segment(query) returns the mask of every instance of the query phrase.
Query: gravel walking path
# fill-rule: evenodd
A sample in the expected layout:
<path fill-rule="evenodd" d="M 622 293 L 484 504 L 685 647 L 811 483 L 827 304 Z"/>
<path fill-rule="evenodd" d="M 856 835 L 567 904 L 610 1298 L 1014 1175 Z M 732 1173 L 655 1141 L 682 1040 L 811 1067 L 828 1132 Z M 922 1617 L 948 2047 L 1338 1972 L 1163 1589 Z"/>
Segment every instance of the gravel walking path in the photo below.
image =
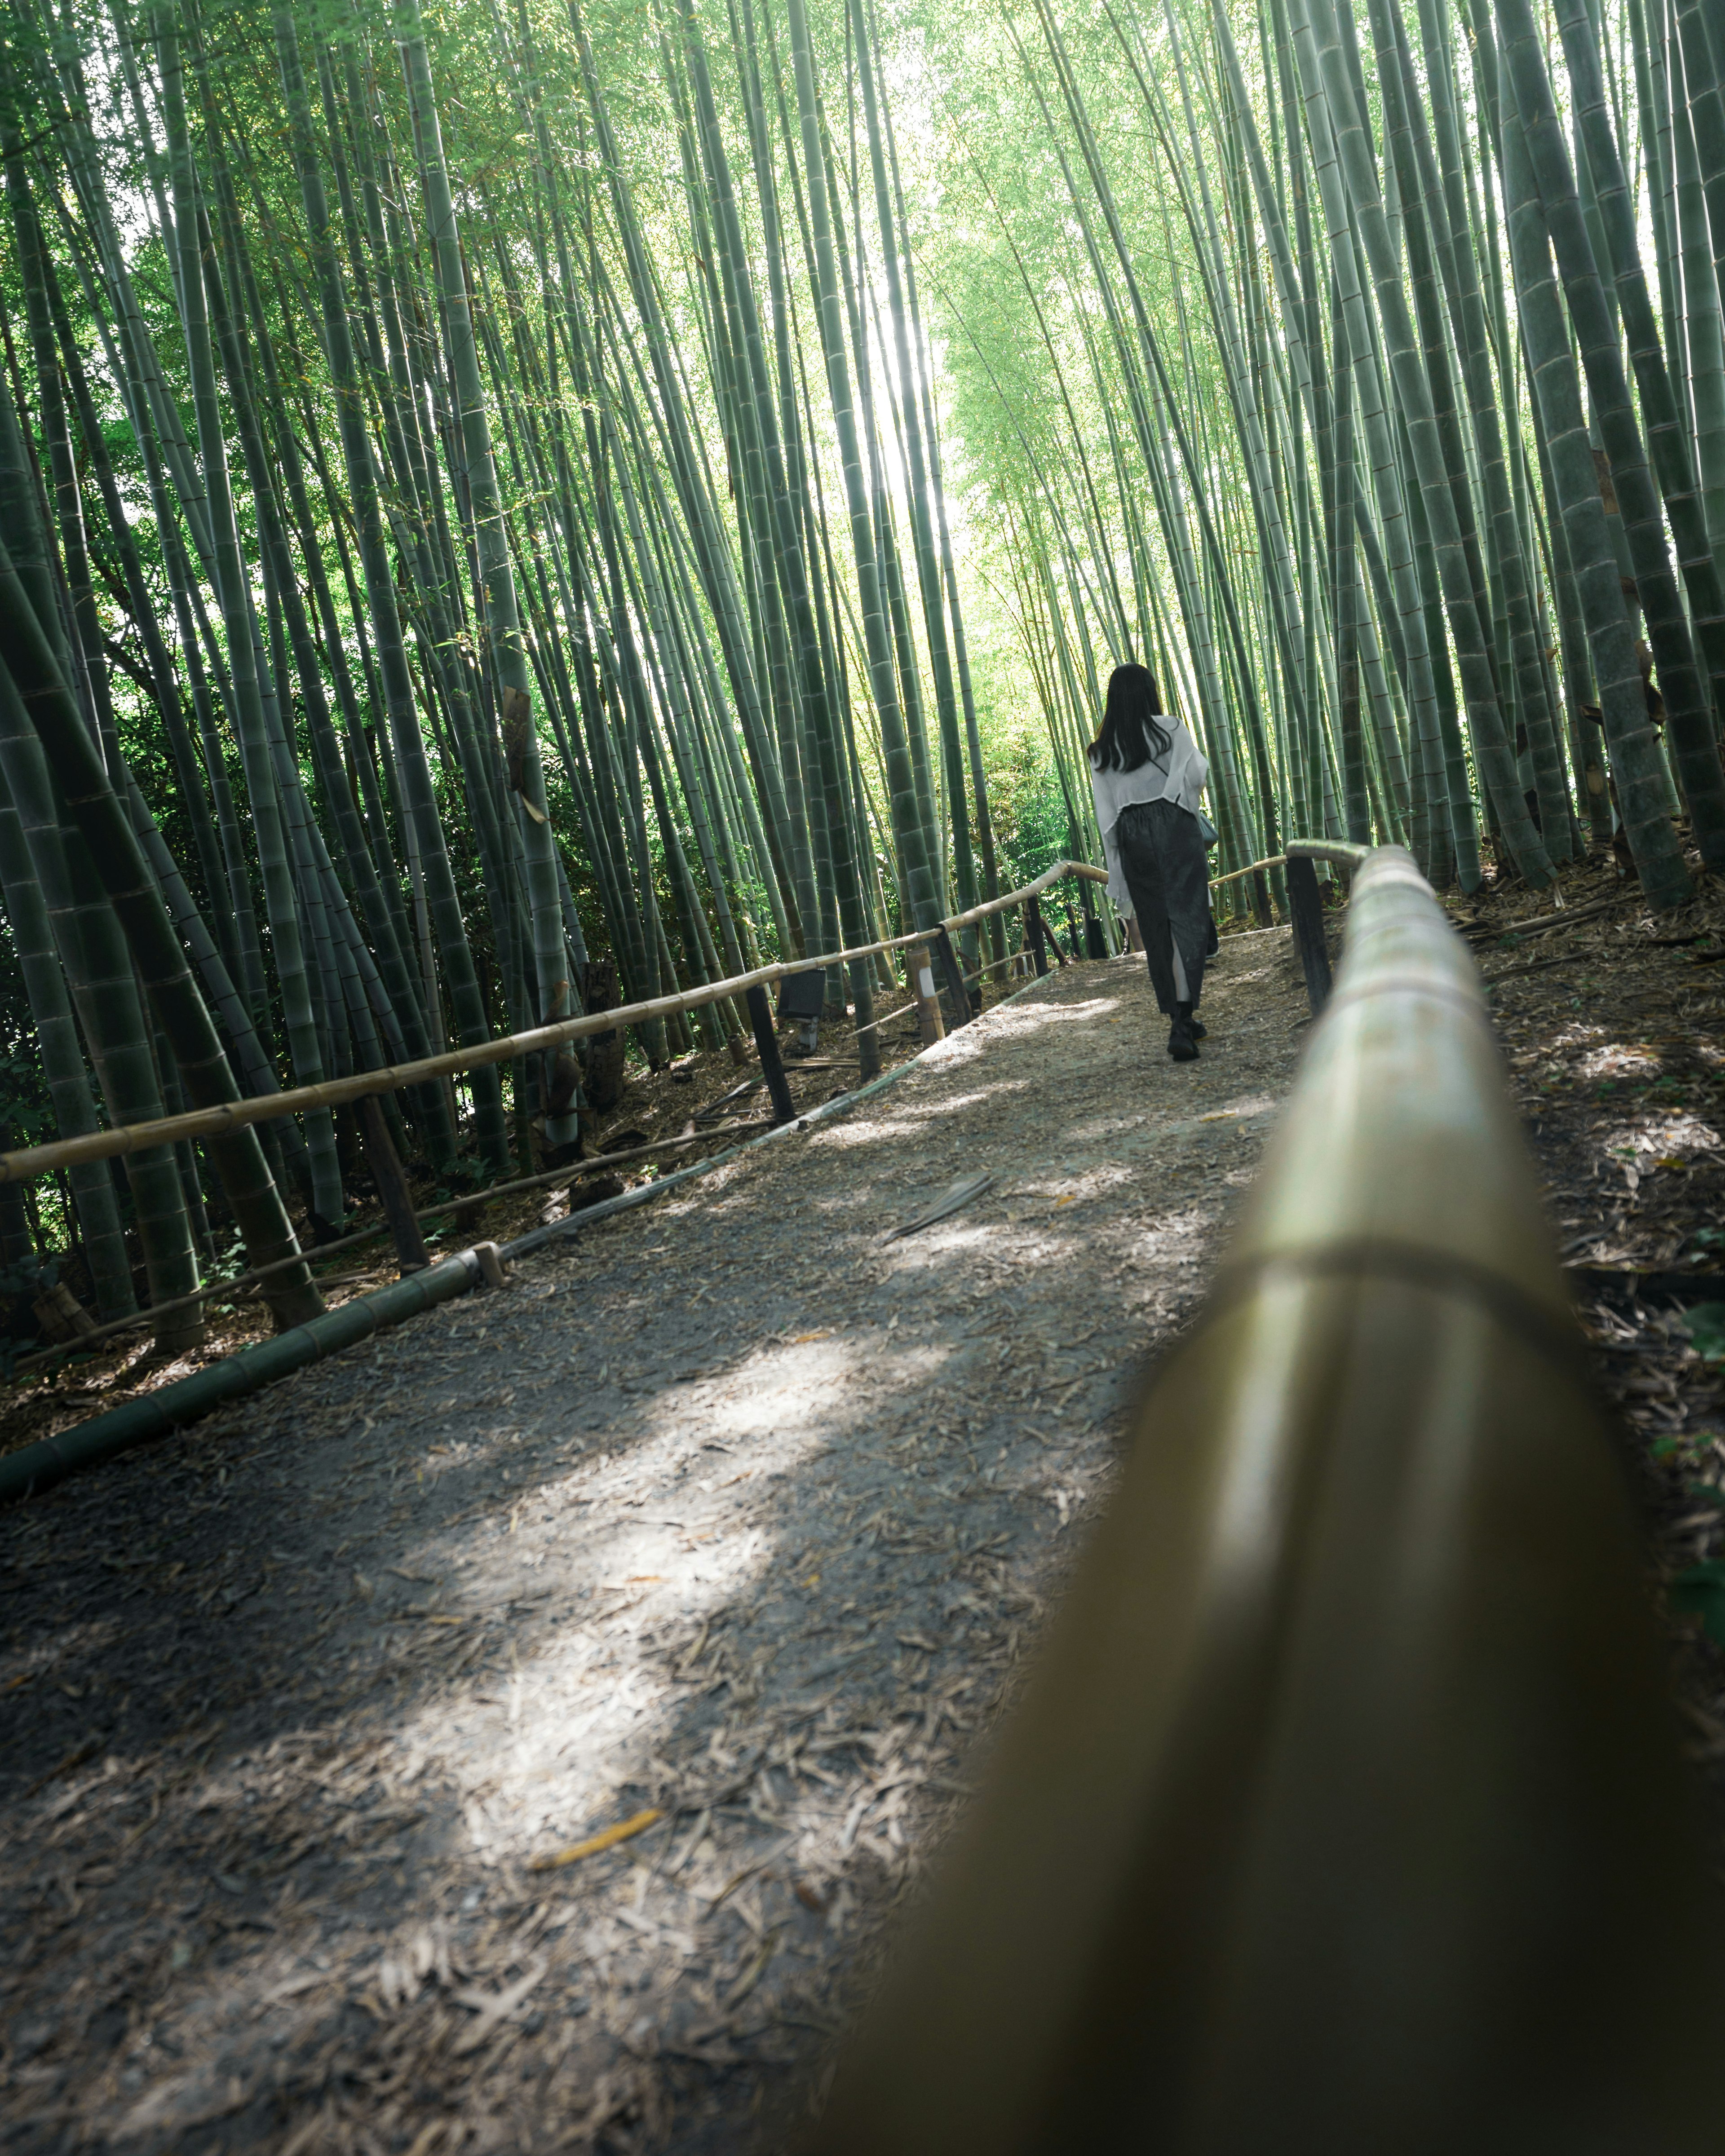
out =
<path fill-rule="evenodd" d="M 960 1033 L 845 1116 L 773 1143 L 515 1268 L 504 1291 L 471 1296 L 0 1520 L 7 1598 L 0 1647 L 0 2147 L 163 2151 L 735 2150 L 782 2137 L 820 2094 L 838 2032 L 930 1851 L 963 1799 L 969 1753 L 1007 1694 L 1109 1469 L 1138 1373 L 1195 1304 L 1291 1070 L 1306 1012 L 1286 935 L 1232 939 L 1212 978 L 1202 1061 L 1172 1065 L 1140 960 L 1069 968 Z M 885 1241 L 963 1177 L 993 1179 L 949 1218 Z"/>

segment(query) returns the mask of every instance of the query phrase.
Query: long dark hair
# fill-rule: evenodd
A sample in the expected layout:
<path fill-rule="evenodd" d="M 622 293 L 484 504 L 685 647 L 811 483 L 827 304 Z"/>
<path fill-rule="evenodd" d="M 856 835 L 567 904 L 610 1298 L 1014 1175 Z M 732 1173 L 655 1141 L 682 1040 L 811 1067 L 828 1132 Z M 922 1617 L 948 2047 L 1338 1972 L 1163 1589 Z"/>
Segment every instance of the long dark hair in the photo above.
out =
<path fill-rule="evenodd" d="M 1168 755 L 1173 735 L 1160 721 L 1163 716 L 1157 681 L 1147 667 L 1130 662 L 1117 667 L 1109 678 L 1102 723 L 1096 739 L 1087 750 L 1094 767 L 1132 772 L 1153 758 L 1159 762 Z"/>

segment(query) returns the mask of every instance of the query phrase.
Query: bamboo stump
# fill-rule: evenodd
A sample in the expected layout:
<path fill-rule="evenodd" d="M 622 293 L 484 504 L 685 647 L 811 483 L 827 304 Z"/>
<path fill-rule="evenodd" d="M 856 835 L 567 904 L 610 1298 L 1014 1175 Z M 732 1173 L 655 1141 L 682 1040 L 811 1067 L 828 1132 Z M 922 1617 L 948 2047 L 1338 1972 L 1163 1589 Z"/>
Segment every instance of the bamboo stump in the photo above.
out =
<path fill-rule="evenodd" d="M 912 944 L 906 948 L 907 980 L 915 999 L 920 1043 L 926 1048 L 945 1038 L 945 1029 L 927 948 L 922 944 Z"/>
<path fill-rule="evenodd" d="M 63 1342 L 78 1339 L 97 1330 L 95 1322 L 63 1282 L 56 1282 L 37 1296 L 31 1308 L 44 1332 L 52 1342 Z"/>

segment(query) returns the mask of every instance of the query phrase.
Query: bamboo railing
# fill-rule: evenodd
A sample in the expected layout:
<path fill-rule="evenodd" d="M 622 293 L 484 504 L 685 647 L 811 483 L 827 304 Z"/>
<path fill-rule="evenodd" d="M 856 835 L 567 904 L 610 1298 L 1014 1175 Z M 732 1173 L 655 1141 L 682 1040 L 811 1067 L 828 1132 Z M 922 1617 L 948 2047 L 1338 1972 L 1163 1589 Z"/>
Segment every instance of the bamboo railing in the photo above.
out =
<path fill-rule="evenodd" d="M 545 1052 L 583 1038 L 694 1009 L 796 976 L 908 947 L 922 946 L 1017 904 L 1029 906 L 1066 875 L 1106 883 L 1106 873 L 1087 863 L 1060 860 L 1025 886 L 929 927 L 833 952 L 770 965 L 670 996 L 656 998 L 505 1036 L 400 1065 L 380 1066 L 319 1084 L 254 1096 L 141 1123 L 110 1128 L 0 1154 L 0 1183 L 33 1179 L 55 1169 L 186 1140 L 217 1136 L 243 1127 L 337 1106 Z"/>
<path fill-rule="evenodd" d="M 1045 2156 L 1152 2148 L 1175 2156 L 1453 2156 L 1458 2151 L 1717 2149 L 1722 1922 L 1676 1736 L 1633 1515 L 1589 1373 L 1470 956 L 1406 853 L 1385 849 L 1357 868 L 1343 968 L 1202 1318 L 1144 1394 L 1124 1471 L 916 1929 L 834 2087 L 815 2145 L 822 2156 Z"/>

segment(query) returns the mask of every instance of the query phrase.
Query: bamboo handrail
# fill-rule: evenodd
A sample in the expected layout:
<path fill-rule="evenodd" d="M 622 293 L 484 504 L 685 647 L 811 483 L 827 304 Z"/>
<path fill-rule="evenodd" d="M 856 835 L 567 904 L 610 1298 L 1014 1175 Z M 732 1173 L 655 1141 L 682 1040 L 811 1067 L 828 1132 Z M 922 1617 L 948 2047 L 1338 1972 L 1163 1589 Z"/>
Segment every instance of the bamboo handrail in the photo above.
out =
<path fill-rule="evenodd" d="M 37 1494 L 83 1468 L 95 1466 L 201 1417 L 214 1406 L 259 1390 L 284 1375 L 401 1323 L 437 1303 L 479 1286 L 501 1285 L 502 1268 L 557 1240 L 664 1196 L 795 1131 L 805 1131 L 874 1098 L 916 1066 L 913 1056 L 857 1089 L 812 1107 L 793 1122 L 744 1137 L 704 1160 L 529 1232 L 500 1247 L 488 1241 L 439 1260 L 369 1295 L 357 1296 L 305 1324 L 210 1363 L 193 1375 L 167 1383 L 50 1438 L 40 1439 L 0 1459 L 0 1506 Z M 1029 991 L 1027 983 L 996 1008 Z"/>
<path fill-rule="evenodd" d="M 1200 1320 L 1158 1368 L 1141 1402 L 1125 1464 L 965 1821 L 829 2098 L 816 2156 L 1034 2156 L 1157 2147 L 1178 2156 L 1252 2156 L 1279 2148 L 1351 2156 L 1582 2147 L 1698 2156 L 1717 2147 L 1717 2032 L 1725 2006 L 1722 1914 L 1681 1748 L 1632 1507 L 1589 1370 L 1471 957 L 1408 854 L 1386 848 L 1357 865 L 1343 966 Z"/>
<path fill-rule="evenodd" d="M 1108 880 L 1107 871 L 1088 863 L 1062 860 L 1029 884 L 1004 896 L 943 919 L 940 924 L 950 932 L 975 923 L 1014 904 L 1039 896 L 1069 873 L 1086 880 L 1106 884 Z M 935 931 L 924 931 L 921 937 L 914 936 L 896 939 L 900 943 L 923 939 Z"/>
<path fill-rule="evenodd" d="M 346 1105 L 364 1098 L 544 1052 L 579 1039 L 695 1009 L 809 971 L 823 970 L 927 941 L 937 929 L 932 926 L 830 953 L 775 963 L 696 988 L 503 1036 L 398 1065 L 384 1065 L 317 1084 L 239 1100 L 136 1124 L 120 1126 L 0 1154 L 0 1183 L 33 1180 L 55 1169 L 227 1132 L 282 1117 Z M 1106 885 L 1108 873 L 1090 863 L 1061 860 L 1024 886 L 937 923 L 951 932 L 1040 896 L 1068 875 Z"/>
<path fill-rule="evenodd" d="M 1325 861 L 1332 865 L 1357 870 L 1382 850 L 1355 843 L 1332 839 L 1294 839 L 1286 843 L 1284 858 L 1288 860 L 1304 859 Z"/>
<path fill-rule="evenodd" d="M 1372 848 L 1342 840 L 1290 839 L 1284 852 L 1250 864 L 1240 869 L 1210 879 L 1211 890 L 1256 873 L 1286 865 L 1291 860 L 1322 860 L 1334 865 L 1357 868 L 1373 853 Z"/>
<path fill-rule="evenodd" d="M 1214 889 L 1246 876 L 1285 865 L 1287 855 L 1277 855 L 1252 863 L 1243 868 L 1210 879 L 1210 889 Z"/>
<path fill-rule="evenodd" d="M 1086 863 L 1060 860 L 1025 886 L 930 927 L 833 952 L 770 965 L 695 988 L 506 1035 L 398 1065 L 385 1065 L 316 1085 L 254 1096 L 134 1125 L 120 1126 L 0 1155 L 0 1183 L 33 1179 L 58 1168 L 122 1155 L 352 1101 L 549 1050 L 578 1039 L 701 1007 L 794 975 L 832 968 L 927 940 L 941 926 L 951 932 L 1040 895 L 1069 873 L 1106 882 L 1106 873 Z"/>

